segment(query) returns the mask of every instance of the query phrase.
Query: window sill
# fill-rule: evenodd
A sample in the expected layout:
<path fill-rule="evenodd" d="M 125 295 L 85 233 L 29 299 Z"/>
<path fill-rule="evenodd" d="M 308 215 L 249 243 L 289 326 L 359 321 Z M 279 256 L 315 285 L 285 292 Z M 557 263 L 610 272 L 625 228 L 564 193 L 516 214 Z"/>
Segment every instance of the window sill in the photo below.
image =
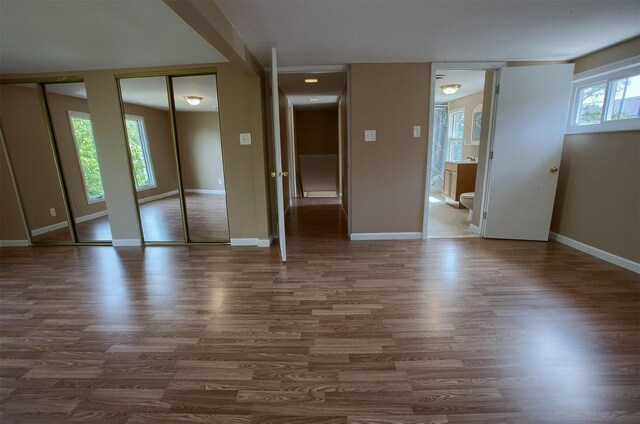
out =
<path fill-rule="evenodd" d="M 640 131 L 640 119 L 632 119 L 634 120 L 618 121 L 611 121 L 604 123 L 591 125 L 575 126 L 568 127 L 564 134 L 574 134 L 595 133 L 610 132 L 633 131 Z"/>
<path fill-rule="evenodd" d="M 153 184 L 155 185 L 151 185 L 138 188 L 135 190 L 138 192 L 144 191 L 157 188 L 157 185 Z"/>
<path fill-rule="evenodd" d="M 103 196 L 102 198 L 98 198 L 92 199 L 90 198 L 87 200 L 88 204 L 93 204 L 98 203 L 105 202 L 105 198 Z"/>

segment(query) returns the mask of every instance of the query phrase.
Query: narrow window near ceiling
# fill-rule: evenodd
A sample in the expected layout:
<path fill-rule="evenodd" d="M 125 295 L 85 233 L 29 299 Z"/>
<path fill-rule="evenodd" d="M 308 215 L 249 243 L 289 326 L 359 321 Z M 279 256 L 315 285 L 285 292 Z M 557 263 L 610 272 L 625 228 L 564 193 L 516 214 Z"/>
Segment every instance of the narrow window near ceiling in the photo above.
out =
<path fill-rule="evenodd" d="M 69 117 L 73 136 L 79 161 L 84 186 L 89 204 L 104 200 L 104 192 L 100 169 L 93 133 L 90 117 L 88 114 L 84 113 L 69 111 Z"/>
<path fill-rule="evenodd" d="M 136 189 L 141 190 L 156 187 L 155 180 L 144 122 L 143 118 L 138 116 L 126 115 L 126 121 L 127 137 L 132 164 L 135 178 Z"/>

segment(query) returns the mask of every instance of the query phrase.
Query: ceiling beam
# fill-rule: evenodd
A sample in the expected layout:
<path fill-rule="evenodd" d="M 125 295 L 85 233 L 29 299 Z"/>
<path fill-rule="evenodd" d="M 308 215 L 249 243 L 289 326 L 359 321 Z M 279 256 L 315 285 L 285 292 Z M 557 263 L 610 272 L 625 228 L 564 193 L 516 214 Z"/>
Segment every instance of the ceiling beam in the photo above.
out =
<path fill-rule="evenodd" d="M 163 0 L 172 10 L 210 44 L 221 53 L 232 63 L 240 67 L 250 74 L 262 75 L 264 71 L 262 66 L 251 52 L 227 18 L 212 0 Z"/>

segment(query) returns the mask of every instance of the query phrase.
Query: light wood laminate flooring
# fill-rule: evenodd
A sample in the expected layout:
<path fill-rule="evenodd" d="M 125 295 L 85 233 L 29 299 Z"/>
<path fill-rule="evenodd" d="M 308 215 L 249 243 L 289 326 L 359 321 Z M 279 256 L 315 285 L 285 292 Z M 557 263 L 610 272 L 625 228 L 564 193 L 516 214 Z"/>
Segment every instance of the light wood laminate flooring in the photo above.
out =
<path fill-rule="evenodd" d="M 5 423 L 385 423 L 639 423 L 640 287 L 637 275 L 557 243 L 487 240 L 478 238 L 417 241 L 349 241 L 345 235 L 346 224 L 339 204 L 296 204 L 288 213 L 289 262 L 281 264 L 276 247 L 184 246 L 132 248 L 66 247 L 0 248 L 0 422 Z"/>

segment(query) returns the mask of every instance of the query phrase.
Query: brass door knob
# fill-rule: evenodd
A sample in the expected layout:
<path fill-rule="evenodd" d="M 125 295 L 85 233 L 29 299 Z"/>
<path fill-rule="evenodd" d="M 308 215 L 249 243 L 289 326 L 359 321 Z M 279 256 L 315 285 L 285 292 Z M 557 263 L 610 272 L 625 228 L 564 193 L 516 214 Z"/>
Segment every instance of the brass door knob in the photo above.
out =
<path fill-rule="evenodd" d="M 284 177 L 288 177 L 288 172 L 284 171 L 286 172 L 282 172 L 282 176 Z"/>
<path fill-rule="evenodd" d="M 549 169 L 549 172 L 553 173 L 558 172 L 559 169 L 557 168 L 559 167 L 553 166 Z"/>
<path fill-rule="evenodd" d="M 273 171 L 275 172 L 271 172 L 271 177 L 276 178 L 277 176 L 277 172 Z"/>

